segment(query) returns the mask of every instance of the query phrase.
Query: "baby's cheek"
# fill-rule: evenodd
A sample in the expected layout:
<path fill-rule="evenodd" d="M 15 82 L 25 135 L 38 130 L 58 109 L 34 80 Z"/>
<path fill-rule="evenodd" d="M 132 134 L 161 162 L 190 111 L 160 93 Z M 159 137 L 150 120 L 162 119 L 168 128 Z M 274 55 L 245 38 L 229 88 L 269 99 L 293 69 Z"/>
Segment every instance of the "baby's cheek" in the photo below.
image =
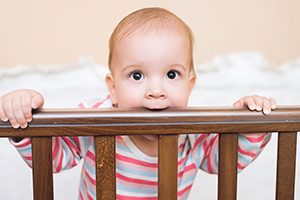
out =
<path fill-rule="evenodd" d="M 122 95 L 120 95 L 119 100 L 119 107 L 129 108 L 132 107 L 141 107 L 142 103 L 140 102 L 142 102 L 140 97 L 133 91 L 127 93 L 125 93 Z"/>
<path fill-rule="evenodd" d="M 183 92 L 180 94 L 176 92 L 174 93 L 170 96 L 171 103 L 172 101 L 173 106 L 179 107 L 183 107 L 187 106 L 189 97 L 189 94 L 184 92 Z"/>

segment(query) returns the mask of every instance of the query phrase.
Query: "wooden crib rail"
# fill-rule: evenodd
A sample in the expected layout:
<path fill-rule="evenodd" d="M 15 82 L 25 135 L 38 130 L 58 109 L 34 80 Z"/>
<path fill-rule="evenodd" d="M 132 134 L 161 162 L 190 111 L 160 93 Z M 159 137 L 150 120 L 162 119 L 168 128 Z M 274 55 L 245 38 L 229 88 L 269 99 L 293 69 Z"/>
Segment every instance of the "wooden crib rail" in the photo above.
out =
<path fill-rule="evenodd" d="M 29 128 L 15 130 L 7 123 L 0 122 L 0 137 L 32 137 L 32 147 L 34 196 L 34 200 L 53 200 L 53 192 L 51 150 L 51 136 L 94 136 L 96 149 L 96 179 L 97 199 L 116 199 L 115 164 L 115 135 L 154 134 L 159 135 L 159 164 L 158 190 L 159 200 L 177 199 L 177 135 L 183 133 L 187 134 L 215 132 L 219 132 L 219 159 L 218 200 L 229 200 L 236 199 L 237 181 L 237 133 L 242 132 L 252 133 L 257 132 L 279 132 L 278 149 L 276 200 L 283 200 L 294 199 L 294 191 L 297 131 L 300 131 L 300 106 L 285 106 L 277 109 L 268 115 L 264 115 L 260 112 L 250 112 L 246 110 L 234 109 L 228 107 L 171 109 L 157 112 L 141 110 L 107 109 L 67 109 L 61 110 L 45 109 L 35 114 Z"/>

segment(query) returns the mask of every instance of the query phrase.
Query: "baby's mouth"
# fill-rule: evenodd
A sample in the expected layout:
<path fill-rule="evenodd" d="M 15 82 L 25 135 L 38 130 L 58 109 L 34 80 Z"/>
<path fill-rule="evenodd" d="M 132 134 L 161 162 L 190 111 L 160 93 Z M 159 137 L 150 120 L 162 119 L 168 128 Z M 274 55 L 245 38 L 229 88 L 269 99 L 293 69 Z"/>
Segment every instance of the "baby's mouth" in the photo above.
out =
<path fill-rule="evenodd" d="M 165 100 L 154 100 L 150 101 L 146 101 L 142 103 L 143 107 L 149 110 L 154 111 L 159 111 L 164 110 L 170 107 L 171 103 L 169 101 Z"/>
<path fill-rule="evenodd" d="M 149 108 L 147 107 L 148 110 L 155 111 L 161 111 L 166 109 L 170 107 L 165 107 L 157 108 L 153 107 L 155 108 Z"/>

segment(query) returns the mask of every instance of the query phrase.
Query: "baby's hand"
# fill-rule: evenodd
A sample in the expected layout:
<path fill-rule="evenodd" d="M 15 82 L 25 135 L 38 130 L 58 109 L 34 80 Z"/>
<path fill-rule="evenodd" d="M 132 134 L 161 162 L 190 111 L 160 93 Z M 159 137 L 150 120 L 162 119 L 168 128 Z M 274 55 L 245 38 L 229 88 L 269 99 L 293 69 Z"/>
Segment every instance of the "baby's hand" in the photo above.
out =
<path fill-rule="evenodd" d="M 36 109 L 42 107 L 44 103 L 44 100 L 42 96 L 37 92 L 32 90 L 20 89 L 22 90 L 17 90 L 9 93 L 1 97 L 0 98 L 0 119 L 5 122 L 9 120 L 13 128 L 26 128 L 28 125 L 28 121 L 29 123 L 32 119 L 32 109 Z"/>
<path fill-rule="evenodd" d="M 270 110 L 276 109 L 277 105 L 277 104 L 274 98 L 267 98 L 263 96 L 254 95 L 252 96 L 247 96 L 243 97 L 234 103 L 233 106 L 236 108 L 248 108 L 253 111 L 255 110 L 257 111 L 261 111 L 265 114 L 268 114 L 272 111 Z"/>

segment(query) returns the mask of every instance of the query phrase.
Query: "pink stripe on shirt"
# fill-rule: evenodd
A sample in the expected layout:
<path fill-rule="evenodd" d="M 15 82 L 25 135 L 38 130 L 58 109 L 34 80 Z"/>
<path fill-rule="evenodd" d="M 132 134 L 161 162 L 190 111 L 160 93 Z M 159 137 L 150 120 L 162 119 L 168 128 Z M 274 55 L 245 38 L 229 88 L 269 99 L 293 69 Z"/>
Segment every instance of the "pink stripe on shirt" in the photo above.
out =
<path fill-rule="evenodd" d="M 130 178 L 119 173 L 116 173 L 116 177 L 125 181 L 139 184 L 149 185 L 156 186 L 158 185 L 157 181 L 152 181 L 140 179 L 132 178 Z"/>
<path fill-rule="evenodd" d="M 116 159 L 127 162 L 136 164 L 137 165 L 145 166 L 146 167 L 157 168 L 158 164 L 156 163 L 152 163 L 146 162 L 132 158 L 122 155 L 118 153 L 116 153 Z"/>

